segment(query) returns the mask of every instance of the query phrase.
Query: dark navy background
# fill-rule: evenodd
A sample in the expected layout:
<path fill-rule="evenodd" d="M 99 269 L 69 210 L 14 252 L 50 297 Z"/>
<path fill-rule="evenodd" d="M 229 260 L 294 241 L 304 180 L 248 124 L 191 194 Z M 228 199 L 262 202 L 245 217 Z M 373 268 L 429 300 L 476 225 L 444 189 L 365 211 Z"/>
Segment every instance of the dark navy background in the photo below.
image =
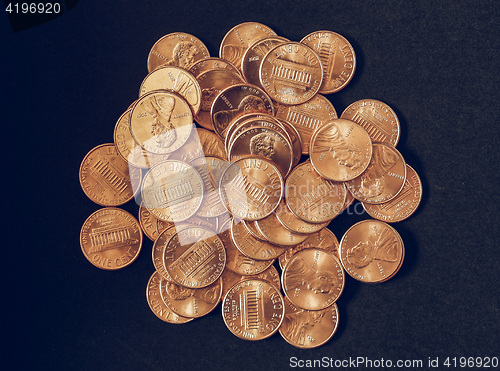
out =
<path fill-rule="evenodd" d="M 499 255 L 499 132 L 498 67 L 499 51 L 498 2 L 492 0 L 423 2 L 377 1 L 286 1 L 220 2 L 111 1 L 83 0 L 60 16 L 33 27 L 13 28 L 6 13 L 0 15 L 2 131 L 3 197 L 2 279 L 4 345 L 3 370 L 82 370 L 287 369 L 290 357 L 303 359 L 365 357 L 372 359 L 420 359 L 471 356 L 500 356 Z M 393 224 L 405 241 L 406 259 L 398 275 L 383 284 L 364 284 L 347 277 L 344 294 L 339 298 L 340 323 L 336 335 L 323 347 L 304 351 L 288 345 L 279 335 L 253 343 L 235 338 L 223 324 L 220 306 L 210 314 L 182 326 L 161 322 L 149 309 L 145 296 L 146 283 L 153 272 L 150 241 L 146 240 L 138 260 L 125 269 L 111 273 L 94 267 L 84 258 L 79 245 L 79 230 L 88 216 L 100 207 L 85 197 L 78 180 L 78 168 L 87 151 L 100 144 L 112 142 L 115 121 L 136 98 L 146 73 L 149 48 L 163 35 L 178 31 L 194 34 L 206 44 L 212 56 L 217 56 L 220 42 L 230 28 L 245 21 L 257 21 L 272 27 L 279 35 L 297 41 L 314 30 L 332 30 L 345 36 L 354 46 L 358 63 L 354 78 L 343 91 L 328 96 L 339 114 L 352 102 L 367 97 L 387 102 L 400 117 L 402 133 L 398 149 L 422 178 L 425 194 L 418 212 L 404 222 Z M 343 214 L 329 225 L 339 240 L 350 225 L 369 216 Z M 122 207 L 137 215 L 137 206 L 132 202 Z"/>

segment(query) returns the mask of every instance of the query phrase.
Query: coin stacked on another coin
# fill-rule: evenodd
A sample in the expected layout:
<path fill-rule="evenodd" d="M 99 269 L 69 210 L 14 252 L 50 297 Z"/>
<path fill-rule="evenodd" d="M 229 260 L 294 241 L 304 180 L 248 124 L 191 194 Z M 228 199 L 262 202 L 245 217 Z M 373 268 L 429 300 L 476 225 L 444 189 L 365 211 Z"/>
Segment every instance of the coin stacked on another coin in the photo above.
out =
<path fill-rule="evenodd" d="M 104 207 L 91 215 L 81 229 L 80 242 L 85 258 L 101 269 L 121 269 L 136 260 L 142 245 L 142 232 L 153 242 L 152 259 L 154 270 L 147 283 L 146 298 L 153 313 L 164 322 L 181 324 L 208 314 L 221 303 L 224 323 L 233 334 L 242 339 L 261 340 L 279 332 L 288 343 L 301 348 L 313 348 L 326 343 L 337 330 L 339 313 L 336 303 L 344 289 L 346 275 L 364 282 L 381 282 L 392 278 L 403 264 L 404 244 L 396 230 L 387 223 L 402 221 L 413 213 L 420 202 L 422 188 L 418 176 L 395 147 L 401 134 L 398 118 L 388 105 L 378 100 L 364 99 L 353 103 L 338 117 L 332 103 L 322 94 L 332 94 L 344 88 L 352 78 L 356 64 L 354 49 L 345 38 L 331 31 L 316 31 L 295 42 L 279 36 L 267 26 L 254 21 L 237 25 L 227 32 L 220 45 L 219 57 L 211 57 L 205 45 L 195 36 L 180 32 L 165 35 L 154 44 L 148 56 L 148 72 L 139 89 L 139 94 L 115 124 L 112 143 L 100 145 L 86 155 L 80 167 L 80 181 L 85 194 L 94 202 Z M 372 218 L 353 225 L 339 242 L 327 225 L 358 199 Z M 137 218 L 117 207 L 133 200 L 138 204 Z"/>

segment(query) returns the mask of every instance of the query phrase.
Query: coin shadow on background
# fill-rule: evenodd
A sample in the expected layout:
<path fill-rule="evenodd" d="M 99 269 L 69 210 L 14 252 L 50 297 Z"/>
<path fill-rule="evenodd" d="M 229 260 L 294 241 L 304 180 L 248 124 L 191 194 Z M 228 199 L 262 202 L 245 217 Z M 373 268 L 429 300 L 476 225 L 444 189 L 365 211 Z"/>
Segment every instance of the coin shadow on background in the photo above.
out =
<path fill-rule="evenodd" d="M 345 278 L 346 277 L 344 290 L 336 303 L 338 307 L 339 313 L 339 321 L 337 329 L 332 339 L 333 341 L 337 338 L 340 338 L 344 332 L 349 326 L 349 304 L 356 296 L 360 286 L 362 283 L 354 279 L 347 274 L 345 274 Z"/>
<path fill-rule="evenodd" d="M 417 209 L 409 218 L 413 218 L 422 212 L 429 197 L 429 189 L 424 170 L 420 159 L 416 153 L 408 149 L 406 144 L 408 136 L 408 127 L 406 119 L 403 113 L 398 110 L 391 102 L 387 102 L 396 114 L 400 123 L 400 136 L 399 141 L 396 146 L 396 149 L 403 155 L 405 162 L 415 170 L 419 177 L 422 184 L 422 197 L 419 205 Z"/>
<path fill-rule="evenodd" d="M 389 280 L 396 280 L 401 279 L 409 274 L 413 271 L 417 265 L 418 257 L 418 240 L 415 234 L 410 228 L 405 228 L 398 225 L 395 227 L 400 235 L 404 243 L 405 253 L 404 259 L 402 263 L 401 267 L 397 273 Z"/>

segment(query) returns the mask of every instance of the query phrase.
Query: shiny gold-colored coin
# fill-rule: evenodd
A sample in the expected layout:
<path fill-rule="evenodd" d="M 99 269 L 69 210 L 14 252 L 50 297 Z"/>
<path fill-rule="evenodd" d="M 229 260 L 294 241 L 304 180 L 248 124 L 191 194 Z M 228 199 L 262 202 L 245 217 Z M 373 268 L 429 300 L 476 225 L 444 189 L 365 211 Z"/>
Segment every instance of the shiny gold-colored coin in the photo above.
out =
<path fill-rule="evenodd" d="M 291 232 L 302 234 L 309 234 L 317 232 L 325 227 L 329 224 L 329 221 L 321 223 L 310 223 L 303 220 L 297 217 L 289 208 L 286 204 L 284 198 L 275 211 L 275 215 L 280 223 Z"/>
<path fill-rule="evenodd" d="M 236 218 L 246 220 L 256 220 L 264 218 L 273 212 L 278 205 L 283 195 L 283 179 L 277 167 L 267 160 L 259 157 L 246 157 L 238 160 L 232 163 L 224 172 L 220 181 L 220 190 L 223 201 L 230 213 Z"/>
<path fill-rule="evenodd" d="M 422 196 L 422 184 L 418 175 L 414 169 L 407 164 L 406 165 L 406 179 L 403 187 L 396 197 L 389 201 L 379 204 L 368 204 L 363 202 L 362 204 L 366 212 L 372 217 L 390 223 L 398 222 L 406 219 L 414 213 L 419 206 Z"/>
<path fill-rule="evenodd" d="M 194 76 L 184 69 L 174 66 L 166 66 L 164 67 L 160 67 L 149 73 L 144 79 L 140 87 L 139 97 L 156 90 L 167 90 L 175 92 L 185 99 L 191 108 L 193 116 L 197 115 L 200 109 L 202 93 L 199 84 Z"/>
<path fill-rule="evenodd" d="M 395 198 L 403 188 L 406 178 L 406 165 L 403 157 L 397 149 L 390 144 L 379 142 L 373 142 L 373 153 L 372 158 L 368 167 L 360 176 L 345 183 L 348 189 L 357 200 L 367 203 L 374 204 L 378 204 L 387 202 Z"/>
<path fill-rule="evenodd" d="M 205 72 L 212 70 L 229 70 L 238 74 L 240 74 L 239 69 L 227 60 L 221 58 L 215 57 L 209 57 L 200 60 L 196 62 L 190 67 L 188 71 L 196 78 Z"/>
<path fill-rule="evenodd" d="M 285 246 L 293 246 L 298 244 L 304 241 L 308 236 L 308 234 L 300 234 L 293 232 L 286 228 L 281 224 L 277 218 L 275 213 L 273 213 L 268 216 L 262 219 L 255 221 L 255 223 L 258 229 L 266 239 L 268 241 L 276 245 Z"/>
<path fill-rule="evenodd" d="M 144 206 L 157 218 L 165 221 L 174 222 L 184 221 L 196 213 L 202 201 L 203 195 L 203 180 L 197 171 L 191 166 L 181 161 L 173 160 L 166 160 L 148 170 L 144 178 L 141 193 Z"/>
<path fill-rule="evenodd" d="M 331 120 L 337 118 L 337 113 L 332 103 L 327 98 L 320 94 L 316 94 L 309 101 L 296 105 L 275 104 L 276 117 L 286 121 L 293 125 L 300 134 L 302 145 L 301 152 L 304 154 L 309 154 L 309 149 L 310 139 L 314 131 Z"/>
<path fill-rule="evenodd" d="M 212 217 L 217 217 L 228 212 L 220 196 L 219 187 L 220 180 L 224 171 L 230 166 L 230 162 L 221 159 L 217 157 L 209 156 L 204 156 L 191 160 L 189 164 L 195 168 L 203 179 L 204 187 L 204 194 L 202 202 L 196 213 L 197 216 L 209 218 Z"/>
<path fill-rule="evenodd" d="M 222 296 L 222 278 L 220 278 L 209 286 L 202 288 L 188 288 L 172 282 L 162 277 L 160 284 L 160 293 L 163 300 L 168 307 L 175 313 L 181 316 L 192 318 L 198 318 L 208 314 L 220 303 Z"/>
<path fill-rule="evenodd" d="M 285 309 L 285 316 L 281 325 L 279 331 L 283 338 L 290 344 L 299 348 L 316 348 L 328 342 L 332 337 L 336 331 L 338 326 L 338 318 L 339 314 L 337 305 L 335 304 L 325 309 L 312 311 L 303 309 L 296 306 L 286 297 L 284 297 Z"/>
<path fill-rule="evenodd" d="M 372 143 L 368 134 L 365 129 L 353 121 L 342 119 L 334 119 L 316 130 L 311 138 L 309 151 L 311 162 L 317 172 L 321 174 L 324 178 L 336 181 L 347 181 L 356 178 L 367 168 L 372 156 Z"/>
<path fill-rule="evenodd" d="M 187 70 L 195 62 L 210 56 L 207 48 L 201 40 L 194 36 L 187 33 L 179 32 L 175 32 L 166 35 L 159 39 L 152 47 L 149 53 L 147 63 L 148 73 L 161 66 L 176 66 Z"/>
<path fill-rule="evenodd" d="M 222 159 L 227 159 L 227 154 L 223 142 L 220 137 L 211 131 L 203 128 L 194 128 L 187 142 L 179 149 L 169 155 L 169 159 L 182 161 L 188 163 L 197 157 L 208 156 L 218 157 Z"/>
<path fill-rule="evenodd" d="M 219 235 L 226 249 L 226 271 L 229 270 L 239 275 L 255 275 L 263 272 L 272 265 L 275 260 L 274 259 L 268 260 L 256 260 L 243 255 L 236 247 L 231 237 L 231 226 L 232 220 L 228 219 L 226 228 Z"/>
<path fill-rule="evenodd" d="M 404 246 L 401 238 L 398 232 L 392 227 L 386 223 L 376 220 L 364 220 L 355 224 L 347 230 L 340 242 L 340 256 L 342 264 L 349 275 L 359 281 L 371 283 L 382 282 L 387 280 L 394 276 L 401 266 L 404 256 Z"/>
<path fill-rule="evenodd" d="M 149 168 L 157 163 L 167 159 L 170 155 L 166 154 L 155 154 L 145 151 L 134 139 L 130 131 L 130 117 L 131 107 L 123 114 L 122 114 L 115 125 L 114 134 L 114 142 L 118 152 L 131 166 L 143 169 Z"/>
<path fill-rule="evenodd" d="M 168 154 L 173 152 L 185 144 L 189 137 L 193 128 L 193 117 L 191 109 L 186 100 L 176 93 L 165 90 L 155 90 L 144 95 L 137 100 L 131 111 L 130 118 L 130 130 L 133 138 L 142 148 L 151 153 L 158 154 Z"/>
<path fill-rule="evenodd" d="M 396 146 L 400 137 L 400 125 L 398 117 L 392 108 L 385 103 L 378 100 L 370 99 L 363 99 L 355 102 L 348 106 L 341 114 L 341 119 L 348 119 L 357 123 L 363 127 L 369 134 L 373 142 L 384 142 Z"/>
<path fill-rule="evenodd" d="M 261 156 L 273 162 L 279 170 L 284 179 L 291 169 L 293 164 L 293 151 L 290 140 L 277 131 L 264 127 L 255 127 L 243 131 L 235 136 L 232 141 L 228 153 L 228 160 L 235 161 L 243 157 L 252 156 Z"/>
<path fill-rule="evenodd" d="M 269 242 L 257 239 L 244 227 L 242 223 L 238 223 L 238 221 L 233 219 L 231 226 L 231 235 L 233 242 L 236 247 L 243 255 L 256 260 L 271 260 L 276 258 L 285 252 L 287 246 L 281 246 L 275 245 Z"/>
<path fill-rule="evenodd" d="M 248 84 L 235 84 L 221 91 L 215 98 L 211 107 L 211 116 L 214 130 L 221 138 L 225 138 L 227 129 L 231 125 L 232 121 L 246 113 L 259 112 L 274 115 L 274 108 L 273 103 L 269 96 L 260 88 L 254 85 Z"/>
<path fill-rule="evenodd" d="M 284 254 L 279 257 L 279 267 L 283 270 L 286 264 L 292 257 L 296 252 L 303 250 L 307 248 L 312 248 L 323 249 L 333 253 L 335 256 L 339 257 L 339 244 L 338 240 L 334 234 L 328 228 L 324 228 L 319 231 L 311 234 L 310 234 L 307 239 L 298 245 L 292 247 L 287 249 Z"/>
<path fill-rule="evenodd" d="M 241 75 L 237 72 L 230 69 L 225 69 L 221 70 L 209 70 L 199 74 L 196 78 L 200 86 L 202 93 L 201 109 L 195 117 L 196 122 L 205 128 L 213 131 L 214 127 L 211 114 L 211 107 L 216 96 L 222 91 L 230 86 L 243 83 L 244 81 Z"/>
<path fill-rule="evenodd" d="M 95 147 L 86 154 L 80 166 L 79 173 L 79 178 L 80 184 L 86 196 L 91 200 L 101 206 L 118 206 L 124 204 L 132 199 L 141 181 L 141 170 L 129 165 L 118 153 L 116 147 L 113 143 L 106 143 Z"/>
<path fill-rule="evenodd" d="M 256 22 L 245 22 L 235 26 L 227 32 L 222 41 L 220 46 L 219 55 L 222 58 L 229 61 L 241 70 L 241 62 L 244 54 L 251 44 L 260 39 L 271 36 L 276 36 L 276 33 L 269 27 L 263 24 Z"/>
<path fill-rule="evenodd" d="M 173 281 L 182 286 L 192 288 L 200 288 L 209 286 L 219 278 L 223 271 L 226 263 L 226 255 L 224 245 L 218 236 L 213 231 L 201 227 L 191 226 L 178 231 L 170 238 L 165 247 L 164 254 L 164 262 L 166 270 Z"/>
<path fill-rule="evenodd" d="M 263 58 L 260 67 L 259 73 L 261 86 L 272 99 L 277 102 L 290 105 L 294 105 L 303 103 L 311 99 L 318 92 L 322 82 L 323 74 L 320 58 L 313 49 L 304 44 L 296 42 L 290 42 L 274 46 Z"/>
<path fill-rule="evenodd" d="M 354 74 L 356 67 L 356 59 L 354 50 L 350 43 L 342 36 L 332 31 L 315 31 L 304 37 L 300 42 L 311 47 L 320 57 L 323 68 L 323 82 L 319 91 L 321 94 L 329 94 L 337 92 L 344 88 L 351 80 Z"/>
<path fill-rule="evenodd" d="M 232 286 L 223 299 L 222 308 L 222 313 L 224 321 L 229 330 L 237 337 L 248 340 L 259 340 L 267 338 L 277 332 L 282 322 L 285 313 L 283 297 L 278 289 L 272 284 L 266 281 L 259 279 L 247 279 Z"/>
<path fill-rule="evenodd" d="M 344 271 L 338 258 L 332 253 L 327 250 L 312 248 L 302 250 L 294 254 L 283 270 L 282 277 L 282 286 L 285 293 L 292 303 L 301 308 L 309 310 L 320 310 L 328 307 L 335 303 L 344 289 L 345 277 Z"/>
<path fill-rule="evenodd" d="M 294 214 L 299 218 L 310 223 L 324 223 L 329 221 L 336 217 L 341 211 L 344 205 L 346 196 L 346 190 L 343 183 L 331 181 L 326 179 L 317 173 L 309 161 L 300 164 L 293 169 L 286 180 L 285 185 L 285 200 L 287 205 Z"/>
<path fill-rule="evenodd" d="M 95 266 L 105 270 L 115 270 L 123 268 L 131 264 L 138 256 L 141 250 L 143 238 L 142 231 L 139 223 L 136 218 L 126 211 L 115 207 L 105 207 L 94 212 L 87 218 L 82 227 L 80 233 L 80 245 L 83 253 L 87 260 Z"/>
<path fill-rule="evenodd" d="M 256 41 L 251 45 L 248 48 L 242 56 L 241 71 L 244 77 L 247 82 L 262 88 L 259 75 L 260 63 L 267 52 L 275 46 L 289 41 L 291 41 L 283 37 L 277 36 L 270 36 Z"/>
<path fill-rule="evenodd" d="M 155 271 L 151 276 L 148 282 L 146 292 L 146 298 L 149 306 L 153 313 L 160 319 L 165 322 L 175 324 L 183 324 L 189 322 L 194 319 L 180 316 L 173 312 L 166 304 L 161 297 L 160 289 L 162 277 L 159 273 Z"/>

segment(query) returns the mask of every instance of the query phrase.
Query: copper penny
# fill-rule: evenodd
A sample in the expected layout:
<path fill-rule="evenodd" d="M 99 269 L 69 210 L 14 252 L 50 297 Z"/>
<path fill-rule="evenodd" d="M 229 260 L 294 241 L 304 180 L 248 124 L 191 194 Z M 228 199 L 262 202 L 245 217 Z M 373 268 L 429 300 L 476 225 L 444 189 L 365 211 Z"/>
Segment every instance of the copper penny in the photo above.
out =
<path fill-rule="evenodd" d="M 356 67 L 356 59 L 354 50 L 350 43 L 342 36 L 337 33 L 330 31 L 316 31 L 304 37 L 300 42 L 311 47 L 320 57 L 323 68 L 324 75 L 323 82 L 319 91 L 321 94 L 329 94 L 337 92 L 344 88 L 351 80 L 354 74 Z"/>
<path fill-rule="evenodd" d="M 134 191 L 138 188 L 133 186 L 133 182 L 137 186 L 141 180 L 141 173 L 140 169 L 130 166 L 118 153 L 116 147 L 113 143 L 107 143 L 95 147 L 86 154 L 80 166 L 79 173 L 79 180 L 83 191 L 88 198 L 99 205 L 104 206 L 118 206 L 124 204 L 129 201 L 134 197 Z"/>
<path fill-rule="evenodd" d="M 189 224 L 181 223 L 176 223 L 178 224 L 171 225 L 163 230 L 154 241 L 152 249 L 152 260 L 155 270 L 163 277 L 164 277 L 170 281 L 173 281 L 166 267 L 165 262 L 165 258 L 164 254 L 166 246 L 172 237 L 179 231 L 180 231 L 191 226 Z"/>
<path fill-rule="evenodd" d="M 210 70 L 202 73 L 196 77 L 202 91 L 201 106 L 200 110 L 195 117 L 196 122 L 201 125 L 201 126 L 210 130 L 214 130 L 214 127 L 211 114 L 211 107 L 217 95 L 225 89 L 233 85 L 244 83 L 243 79 L 239 73 L 229 69 L 225 69 L 221 70 Z"/>
<path fill-rule="evenodd" d="M 226 249 L 226 270 L 229 270 L 239 275 L 253 275 L 261 273 L 271 266 L 276 259 L 266 260 L 256 260 L 243 255 L 236 247 L 231 237 L 231 231 L 230 227 L 232 220 L 225 222 L 229 225 L 219 235 Z"/>
<path fill-rule="evenodd" d="M 122 114 L 115 125 L 114 133 L 113 134 L 114 142 L 118 152 L 131 166 L 139 168 L 146 169 L 161 161 L 165 160 L 170 156 L 167 154 L 162 154 L 164 155 L 149 153 L 146 151 L 134 140 L 130 131 L 130 117 L 131 107 L 123 114 Z"/>
<path fill-rule="evenodd" d="M 297 105 L 293 105 L 275 104 L 276 117 L 285 121 L 293 125 L 299 133 L 301 138 L 302 144 L 301 153 L 308 154 L 309 150 L 310 139 L 314 131 L 331 120 L 337 118 L 337 113 L 332 103 L 327 98 L 320 94 L 317 94 L 308 101 Z"/>
<path fill-rule="evenodd" d="M 286 228 L 292 232 L 302 234 L 308 234 L 312 233 L 317 232 L 325 227 L 329 224 L 329 221 L 322 223 L 310 223 L 303 220 L 299 218 L 293 213 L 291 211 L 283 199 L 278 207 L 275 211 L 275 214 L 279 222 Z"/>
<path fill-rule="evenodd" d="M 252 236 L 244 226 L 233 219 L 231 226 L 231 236 L 234 244 L 241 253 L 246 256 L 256 260 L 271 260 L 276 258 L 285 252 L 286 248 L 285 246 L 281 246 L 275 245 L 266 241 L 259 240 Z"/>
<path fill-rule="evenodd" d="M 144 207 L 142 201 L 139 207 L 138 216 L 139 222 L 144 233 L 150 240 L 155 241 L 159 235 L 158 230 L 158 220 L 148 209 Z M 167 222 L 161 222 L 165 224 L 163 228 L 174 225 L 173 223 Z"/>
<path fill-rule="evenodd" d="M 292 167 L 295 167 L 300 161 L 302 157 L 302 150 L 303 146 L 302 141 L 300 134 L 296 128 L 287 121 L 278 119 L 278 120 L 285 128 L 290 138 L 292 147 L 293 159 L 292 163 Z"/>
<path fill-rule="evenodd" d="M 396 146 L 399 140 L 400 134 L 400 122 L 394 110 L 387 104 L 378 100 L 370 99 L 362 99 L 353 103 L 346 108 L 341 115 L 341 118 L 348 119 L 357 123 L 363 127 L 368 133 L 373 142 L 384 142 Z"/>
<path fill-rule="evenodd" d="M 191 166 L 181 161 L 173 160 L 166 160 L 149 169 L 144 178 L 141 193 L 144 206 L 157 218 L 166 221 L 173 222 L 177 222 L 185 220 L 191 217 L 198 210 L 203 198 L 203 180 L 197 171 Z"/>
<path fill-rule="evenodd" d="M 194 319 L 180 316 L 173 312 L 165 303 L 161 297 L 160 288 L 162 278 L 160 274 L 155 271 L 151 276 L 148 282 L 146 292 L 146 298 L 149 306 L 153 313 L 160 319 L 165 322 L 175 324 L 183 324 L 189 322 Z"/>
<path fill-rule="evenodd" d="M 160 285 L 160 293 L 163 300 L 168 307 L 175 313 L 181 316 L 192 318 L 198 318 L 206 315 L 216 308 L 220 302 L 222 297 L 222 278 L 220 278 L 209 286 L 202 288 L 190 288 L 179 285 L 162 277 Z"/>
<path fill-rule="evenodd" d="M 248 340 L 259 340 L 267 338 L 277 332 L 282 322 L 284 315 L 284 304 L 283 297 L 278 289 L 272 284 L 266 281 L 259 279 L 248 279 L 237 283 L 231 287 L 223 299 L 222 308 L 222 313 L 224 321 L 229 330 L 235 335 L 240 338 Z"/>
<path fill-rule="evenodd" d="M 225 138 L 225 146 L 227 151 L 229 152 L 229 148 L 231 147 L 235 137 L 242 132 L 247 129 L 258 127 L 265 127 L 271 129 L 280 133 L 291 142 L 291 138 L 285 126 L 273 116 L 263 113 L 248 113 L 250 114 L 245 114 L 232 121 L 229 127 L 227 128 Z"/>
<path fill-rule="evenodd" d="M 175 32 L 166 35 L 159 39 L 152 47 L 148 55 L 147 65 L 149 73 L 158 67 L 166 65 L 167 66 L 176 66 L 187 70 L 195 61 L 209 57 L 209 51 L 202 41 L 196 37 L 187 33 L 179 32 Z"/>
<path fill-rule="evenodd" d="M 204 187 L 204 193 L 202 202 L 196 213 L 197 216 L 202 217 L 216 217 L 228 212 L 220 196 L 219 187 L 220 180 L 224 171 L 231 163 L 217 157 L 209 156 L 204 156 L 191 160 L 189 164 L 195 168 L 203 179 Z"/>
<path fill-rule="evenodd" d="M 291 231 L 283 226 L 279 221 L 274 212 L 268 216 L 262 219 L 255 221 L 255 223 L 258 229 L 266 239 L 268 241 L 276 245 L 285 246 L 293 246 L 298 244 L 304 241 L 309 236 L 306 234 L 299 234 Z"/>
<path fill-rule="evenodd" d="M 144 78 L 140 88 L 139 98 L 140 97 L 154 90 L 167 90 L 175 92 L 185 99 L 191 108 L 193 116 L 197 115 L 200 109 L 201 103 L 202 92 L 198 82 L 194 76 L 186 70 L 179 67 L 171 66 L 166 66 L 164 67 L 160 67 L 151 72 Z"/>
<path fill-rule="evenodd" d="M 248 84 L 235 84 L 221 91 L 215 98 L 212 104 L 210 111 L 215 132 L 222 138 L 225 138 L 226 132 L 232 121 L 246 113 L 259 112 L 274 115 L 274 106 L 269 96 L 260 88 L 254 85 Z"/>
<path fill-rule="evenodd" d="M 226 260 L 226 255 L 224 245 L 218 236 L 212 231 L 203 227 L 192 226 L 179 230 L 170 238 L 165 247 L 164 254 L 164 261 L 165 267 L 171 279 L 180 285 L 191 288 L 200 288 L 209 286 L 219 278 L 225 266 Z"/>
<path fill-rule="evenodd" d="M 285 309 L 285 316 L 279 330 L 282 337 L 290 344 L 299 348 L 316 348 L 328 342 L 332 337 L 336 331 L 338 326 L 338 308 L 336 304 L 322 310 L 316 310 L 312 311 L 303 309 L 296 306 L 286 297 L 284 297 Z"/>
<path fill-rule="evenodd" d="M 275 46 L 289 41 L 291 41 L 283 37 L 277 36 L 271 36 L 255 41 L 245 52 L 242 57 L 241 68 L 242 74 L 247 82 L 260 87 L 260 79 L 259 70 L 262 59 L 269 50 Z"/>
<path fill-rule="evenodd" d="M 227 269 L 223 272 L 222 276 L 223 284 L 223 298 L 231 287 L 238 282 L 249 279 L 261 279 L 270 283 L 274 284 L 279 291 L 281 286 L 280 277 L 278 272 L 276 268 L 271 264 L 266 270 L 260 273 L 252 275 L 243 275 L 230 271 L 232 270 Z"/>
<path fill-rule="evenodd" d="M 271 36 L 276 36 L 276 33 L 269 27 L 263 24 L 256 22 L 244 22 L 233 27 L 226 33 L 220 45 L 219 56 L 224 59 L 229 61 L 241 70 L 241 63 L 243 55 L 250 45 L 259 39 Z"/>
<path fill-rule="evenodd" d="M 282 286 L 285 294 L 293 304 L 303 309 L 314 310 L 320 310 L 328 307 L 335 303 L 341 294 L 344 288 L 345 276 L 342 266 L 339 260 L 333 253 L 322 249 L 311 248 L 302 250 L 294 254 L 284 268 L 282 275 Z"/>
<path fill-rule="evenodd" d="M 239 69 L 227 60 L 221 58 L 215 57 L 210 57 L 199 60 L 192 65 L 191 66 L 188 71 L 196 78 L 203 73 L 207 71 L 214 70 L 229 70 L 238 74 L 240 74 Z"/>
<path fill-rule="evenodd" d="M 407 164 L 406 165 L 406 179 L 402 189 L 394 199 L 380 204 L 372 204 L 362 203 L 363 206 L 367 213 L 373 218 L 392 223 L 401 221 L 406 219 L 415 212 L 419 205 L 422 197 L 422 184 L 418 175 L 414 169 Z"/>
<path fill-rule="evenodd" d="M 227 159 L 227 154 L 222 140 L 216 134 L 209 130 L 202 128 L 195 128 L 187 141 L 181 148 L 169 155 L 169 159 L 182 161 L 188 163 L 194 159 L 203 156 L 212 156 Z"/>
<path fill-rule="evenodd" d="M 263 58 L 260 67 L 259 75 L 261 85 L 264 89 L 274 101 L 285 104 L 292 105 L 303 103 L 309 100 L 318 92 L 322 82 L 323 76 L 323 72 L 320 59 L 314 50 L 308 46 L 304 44 L 296 42 L 290 42 L 274 46 Z"/>
<path fill-rule="evenodd" d="M 367 132 L 359 125 L 349 120 L 341 119 L 334 119 L 316 130 L 311 138 L 309 151 L 311 162 L 317 172 L 327 179 L 338 181 L 347 181 L 356 178 L 367 168 L 372 156 L 372 142 Z"/>
<path fill-rule="evenodd" d="M 389 201 L 397 196 L 404 186 L 406 178 L 406 165 L 403 157 L 395 147 L 386 143 L 378 142 L 373 142 L 373 154 L 369 165 L 365 171 L 358 177 L 345 183 L 352 195 L 358 200 L 367 203 L 377 204 Z"/>
<path fill-rule="evenodd" d="M 345 203 L 341 212 L 342 212 L 349 208 L 354 202 L 356 200 L 347 187 L 346 188 L 346 199 Z"/>
<path fill-rule="evenodd" d="M 87 218 L 82 227 L 80 233 L 80 245 L 83 253 L 87 260 L 95 266 L 105 270 L 115 270 L 123 268 L 131 264 L 138 256 L 141 250 L 143 238 L 141 227 L 135 217 L 126 211 L 115 207 L 105 207 L 94 212 Z"/>
<path fill-rule="evenodd" d="M 263 241 L 267 241 L 266 239 L 258 229 L 256 225 L 255 221 L 249 221 L 241 220 L 241 222 L 243 225 L 252 236 L 259 240 Z"/>
<path fill-rule="evenodd" d="M 293 164 L 293 152 L 291 144 L 287 137 L 275 130 L 265 127 L 253 127 L 245 130 L 237 134 L 230 145 L 228 153 L 228 160 L 234 161 L 250 155 L 255 156 L 261 156 L 273 162 L 280 172 L 284 179 L 291 169 Z"/>
<path fill-rule="evenodd" d="M 299 218 L 310 223 L 324 223 L 331 220 L 340 213 L 345 202 L 346 190 L 343 183 L 331 181 L 324 178 L 316 172 L 310 162 L 307 161 L 295 167 L 290 173 L 285 183 L 285 200 L 287 205 L 294 214 Z"/>
<path fill-rule="evenodd" d="M 250 278 L 256 278 L 264 280 L 271 283 L 275 285 L 278 290 L 282 289 L 281 288 L 281 279 L 278 270 L 273 266 L 275 265 L 270 265 L 266 270 L 260 273 L 254 275 Z M 246 277 L 249 278 L 251 277 Z"/>
<path fill-rule="evenodd" d="M 373 283 L 385 281 L 393 276 L 401 266 L 404 255 L 404 246 L 401 238 L 396 230 L 386 223 L 376 220 L 365 220 L 357 223 L 348 229 L 342 238 L 340 244 L 340 255 L 341 261 L 346 271 L 350 276 L 359 281 Z"/>
<path fill-rule="evenodd" d="M 328 228 L 324 228 L 319 231 L 311 234 L 310 234 L 306 240 L 301 243 L 297 245 L 287 249 L 284 254 L 279 257 L 279 267 L 283 270 L 286 264 L 292 257 L 296 252 L 303 250 L 307 248 L 312 248 L 323 249 L 332 252 L 335 256 L 339 257 L 339 244 L 338 240 L 334 234 Z"/>
<path fill-rule="evenodd" d="M 176 93 L 165 90 L 157 90 L 146 94 L 139 98 L 131 110 L 130 119 L 130 129 L 132 136 L 137 143 L 147 151 L 156 154 L 166 154 L 171 153 L 180 148 L 188 139 L 193 128 L 193 118 L 191 109 L 188 102 Z"/>
<path fill-rule="evenodd" d="M 234 217 L 245 220 L 256 220 L 261 219 L 272 213 L 279 203 L 283 194 L 283 179 L 277 167 L 267 160 L 263 158 L 246 157 L 238 160 L 232 163 L 224 172 L 220 181 L 220 190 L 222 199 L 229 211 Z"/>

